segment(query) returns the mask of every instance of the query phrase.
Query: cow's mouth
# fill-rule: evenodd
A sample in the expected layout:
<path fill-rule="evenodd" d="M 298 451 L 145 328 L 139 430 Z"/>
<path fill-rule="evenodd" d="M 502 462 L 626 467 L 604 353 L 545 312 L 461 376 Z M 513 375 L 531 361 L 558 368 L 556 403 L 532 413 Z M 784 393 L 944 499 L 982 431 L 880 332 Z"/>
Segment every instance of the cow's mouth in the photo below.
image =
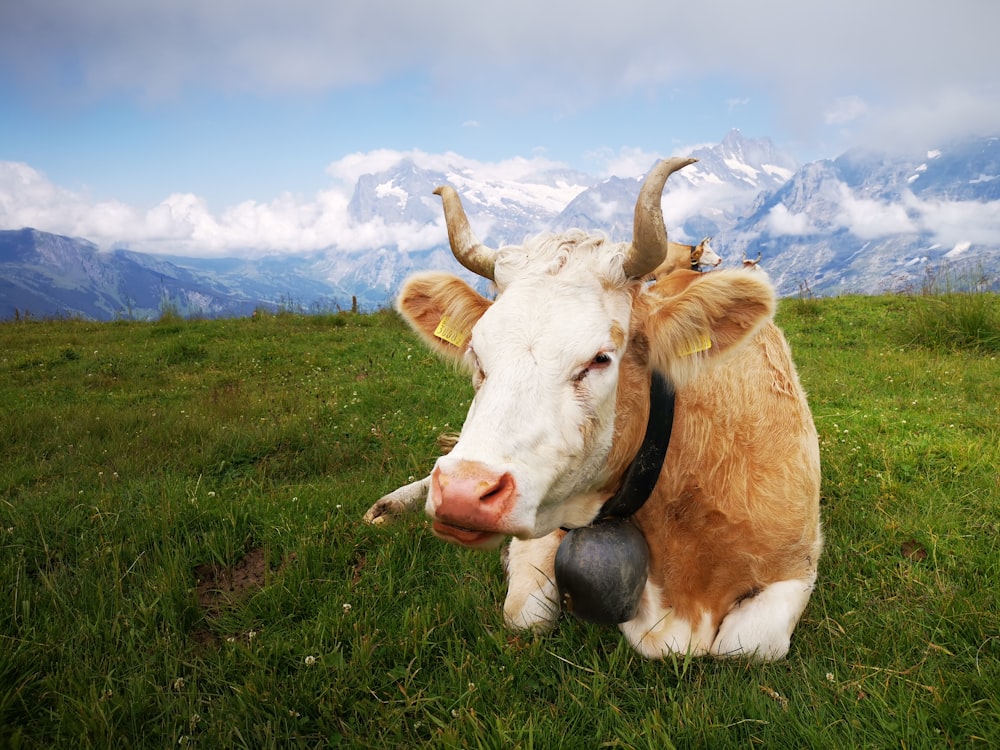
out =
<path fill-rule="evenodd" d="M 505 535 L 497 532 L 470 529 L 446 523 L 435 519 L 432 523 L 432 529 L 437 536 L 446 541 L 458 544 L 465 547 L 476 549 L 492 549 L 498 546 L 503 539 Z"/>

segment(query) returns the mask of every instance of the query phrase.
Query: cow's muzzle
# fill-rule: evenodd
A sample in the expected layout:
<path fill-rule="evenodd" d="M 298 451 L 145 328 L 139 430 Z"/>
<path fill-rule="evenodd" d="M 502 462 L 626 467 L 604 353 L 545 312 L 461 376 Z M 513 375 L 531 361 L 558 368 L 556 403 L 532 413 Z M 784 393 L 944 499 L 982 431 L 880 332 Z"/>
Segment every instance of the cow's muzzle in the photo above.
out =
<path fill-rule="evenodd" d="M 493 546 L 505 535 L 515 534 L 520 530 L 509 527 L 509 515 L 517 500 L 517 487 L 513 475 L 508 472 L 498 472 L 478 462 L 461 460 L 444 470 L 440 465 L 433 470 L 427 510 L 434 520 L 432 527 L 435 533 L 442 538 L 469 547 L 482 547 Z"/>

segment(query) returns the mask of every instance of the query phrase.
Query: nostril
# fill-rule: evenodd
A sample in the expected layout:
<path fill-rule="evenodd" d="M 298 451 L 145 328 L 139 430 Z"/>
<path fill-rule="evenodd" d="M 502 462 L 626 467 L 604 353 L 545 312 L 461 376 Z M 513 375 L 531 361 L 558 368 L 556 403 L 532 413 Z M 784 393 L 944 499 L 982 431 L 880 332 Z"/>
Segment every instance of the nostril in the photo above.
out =
<path fill-rule="evenodd" d="M 514 489 L 514 480 L 510 473 L 505 473 L 499 476 L 494 483 L 483 491 L 480 496 L 480 502 L 487 503 L 500 503 L 510 496 Z"/>

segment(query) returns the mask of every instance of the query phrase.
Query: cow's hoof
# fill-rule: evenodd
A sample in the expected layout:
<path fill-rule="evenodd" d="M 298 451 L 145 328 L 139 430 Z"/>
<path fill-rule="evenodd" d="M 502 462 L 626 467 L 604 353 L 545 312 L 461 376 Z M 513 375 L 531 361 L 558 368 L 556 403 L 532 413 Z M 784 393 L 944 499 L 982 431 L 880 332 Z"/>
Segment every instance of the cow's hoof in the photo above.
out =
<path fill-rule="evenodd" d="M 382 524 L 388 522 L 393 516 L 398 515 L 401 511 L 398 505 L 383 498 L 378 501 L 370 507 L 363 517 L 364 521 L 371 524 Z"/>
<path fill-rule="evenodd" d="M 557 550 L 555 561 L 555 576 L 562 608 L 582 619 L 599 624 L 616 624 L 633 619 L 636 615 L 648 572 L 649 552 L 645 539 L 637 527 L 627 520 L 614 519 L 569 531 Z"/>

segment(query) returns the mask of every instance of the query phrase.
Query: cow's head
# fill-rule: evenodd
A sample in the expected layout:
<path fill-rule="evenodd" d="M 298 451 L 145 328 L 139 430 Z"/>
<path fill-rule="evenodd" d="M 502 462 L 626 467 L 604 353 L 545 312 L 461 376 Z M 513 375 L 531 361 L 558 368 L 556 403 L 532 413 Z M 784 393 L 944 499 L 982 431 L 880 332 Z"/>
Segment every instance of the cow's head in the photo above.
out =
<path fill-rule="evenodd" d="M 436 190 L 443 200 L 452 250 L 461 264 L 496 283 L 497 297 L 491 303 L 454 275 L 421 273 L 406 281 L 396 308 L 432 348 L 470 370 L 476 391 L 457 445 L 435 463 L 426 508 L 438 537 L 470 547 L 494 547 L 507 534 L 527 539 L 590 522 L 606 499 L 612 495 L 642 439 L 648 410 L 650 367 L 658 369 L 680 386 L 708 362 L 752 334 L 773 313 L 773 292 L 767 284 L 739 271 L 707 275 L 679 271 L 648 288 L 641 279 L 663 260 L 668 241 L 659 202 L 668 175 L 694 160 L 672 159 L 659 163 L 646 178 L 636 207 L 633 242 L 620 244 L 577 230 L 533 238 L 522 245 L 491 249 L 476 241 L 455 190 L 447 187 Z"/>
<path fill-rule="evenodd" d="M 705 237 L 695 248 L 692 252 L 692 256 L 691 260 L 693 269 L 701 266 L 716 267 L 721 264 L 722 258 L 711 248 L 710 243 L 713 237 Z"/>

